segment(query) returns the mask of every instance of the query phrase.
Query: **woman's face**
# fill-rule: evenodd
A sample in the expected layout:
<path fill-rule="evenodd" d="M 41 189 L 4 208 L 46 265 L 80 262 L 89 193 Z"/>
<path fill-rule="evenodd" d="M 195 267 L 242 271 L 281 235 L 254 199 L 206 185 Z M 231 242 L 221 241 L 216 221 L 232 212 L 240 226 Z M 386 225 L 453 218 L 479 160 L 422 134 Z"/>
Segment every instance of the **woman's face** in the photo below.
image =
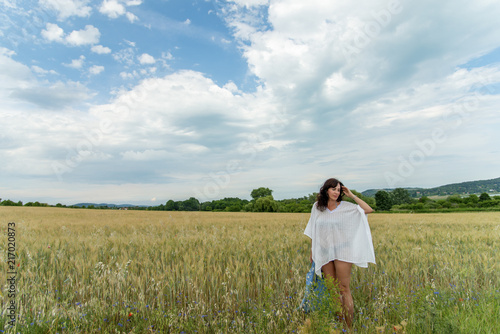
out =
<path fill-rule="evenodd" d="M 327 190 L 327 193 L 330 200 L 332 200 L 337 201 L 337 200 L 340 195 L 341 188 L 340 187 L 340 182 L 335 188 L 331 187 Z"/>

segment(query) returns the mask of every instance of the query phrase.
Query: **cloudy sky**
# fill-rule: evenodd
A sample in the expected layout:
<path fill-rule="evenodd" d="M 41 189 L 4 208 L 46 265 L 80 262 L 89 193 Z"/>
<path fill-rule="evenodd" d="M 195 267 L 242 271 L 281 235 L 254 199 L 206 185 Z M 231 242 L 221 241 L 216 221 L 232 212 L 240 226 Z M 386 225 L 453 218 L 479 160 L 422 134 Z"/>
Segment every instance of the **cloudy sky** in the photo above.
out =
<path fill-rule="evenodd" d="M 500 2 L 489 0 L 421 1 L 227 0 L 98 0 L 0 0 L 0 198 L 55 203 L 100 202 L 157 205 L 169 199 L 183 200 L 193 196 L 203 201 L 228 197 L 248 198 L 252 189 L 263 186 L 271 188 L 276 199 L 301 197 L 317 190 L 326 177 L 338 177 L 350 188 L 360 191 L 373 188 L 426 187 L 499 177 L 500 63 Z"/>

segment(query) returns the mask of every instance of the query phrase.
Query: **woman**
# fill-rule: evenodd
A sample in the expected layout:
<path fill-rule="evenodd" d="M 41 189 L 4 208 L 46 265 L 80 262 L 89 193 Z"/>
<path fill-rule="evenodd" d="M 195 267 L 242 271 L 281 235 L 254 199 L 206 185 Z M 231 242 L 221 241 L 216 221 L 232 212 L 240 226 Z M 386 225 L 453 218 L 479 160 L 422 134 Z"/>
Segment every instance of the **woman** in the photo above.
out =
<path fill-rule="evenodd" d="M 339 283 L 340 291 L 340 300 L 342 305 L 344 322 L 351 329 L 354 309 L 350 286 L 351 268 L 353 263 L 360 267 L 368 267 L 368 262 L 375 263 L 375 258 L 371 234 L 366 215 L 374 211 L 369 205 L 355 195 L 337 179 L 332 178 L 325 181 L 312 208 L 311 215 L 304 233 L 312 240 L 310 260 L 315 262 L 315 273 L 319 275 L 323 274 L 325 279 L 334 279 Z M 341 201 L 344 195 L 354 200 L 357 204 Z"/>

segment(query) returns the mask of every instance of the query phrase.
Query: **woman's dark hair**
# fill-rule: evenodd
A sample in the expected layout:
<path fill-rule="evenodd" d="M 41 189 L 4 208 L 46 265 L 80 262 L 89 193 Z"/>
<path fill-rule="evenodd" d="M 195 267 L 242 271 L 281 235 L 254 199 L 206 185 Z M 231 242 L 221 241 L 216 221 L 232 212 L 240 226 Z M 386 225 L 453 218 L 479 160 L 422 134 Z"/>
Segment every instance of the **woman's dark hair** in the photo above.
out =
<path fill-rule="evenodd" d="M 328 194 L 327 192 L 329 188 L 336 188 L 339 183 L 340 185 L 340 194 L 338 198 L 337 197 L 337 202 L 341 202 L 344 194 L 342 189 L 343 185 L 340 181 L 334 178 L 329 178 L 331 179 L 326 180 L 317 196 L 317 203 L 318 201 L 317 207 L 320 211 L 324 211 L 327 206 L 329 198 Z"/>

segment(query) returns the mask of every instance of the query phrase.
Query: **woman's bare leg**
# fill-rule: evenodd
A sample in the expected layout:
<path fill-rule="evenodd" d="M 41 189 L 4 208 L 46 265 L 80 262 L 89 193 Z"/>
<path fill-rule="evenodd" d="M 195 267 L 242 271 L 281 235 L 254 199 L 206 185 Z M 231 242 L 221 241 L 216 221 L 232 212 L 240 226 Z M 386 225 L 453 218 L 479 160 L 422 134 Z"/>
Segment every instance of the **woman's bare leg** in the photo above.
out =
<path fill-rule="evenodd" d="M 352 328 L 352 324 L 354 309 L 353 301 L 350 289 L 350 283 L 352 263 L 345 262 L 343 261 L 335 260 L 334 264 L 336 276 L 340 286 L 341 300 L 342 303 L 344 320 L 349 328 Z"/>
<path fill-rule="evenodd" d="M 337 277 L 336 269 L 333 261 L 332 261 L 322 266 L 322 271 L 324 275 L 324 279 L 327 280 L 333 280 L 334 282 L 338 282 Z M 331 295 L 333 298 L 337 298 L 334 296 L 338 296 L 336 302 L 340 305 L 342 305 L 342 300 L 340 295 L 338 295 L 338 291 L 333 291 L 332 290 Z M 337 314 L 338 318 L 343 316 L 341 314 Z M 327 287 L 330 287 L 334 285 L 332 285 L 327 285 Z"/>
<path fill-rule="evenodd" d="M 333 261 L 331 261 L 321 267 L 321 269 L 325 277 L 330 277 L 334 279 L 337 279 L 336 274 L 336 269 Z"/>

